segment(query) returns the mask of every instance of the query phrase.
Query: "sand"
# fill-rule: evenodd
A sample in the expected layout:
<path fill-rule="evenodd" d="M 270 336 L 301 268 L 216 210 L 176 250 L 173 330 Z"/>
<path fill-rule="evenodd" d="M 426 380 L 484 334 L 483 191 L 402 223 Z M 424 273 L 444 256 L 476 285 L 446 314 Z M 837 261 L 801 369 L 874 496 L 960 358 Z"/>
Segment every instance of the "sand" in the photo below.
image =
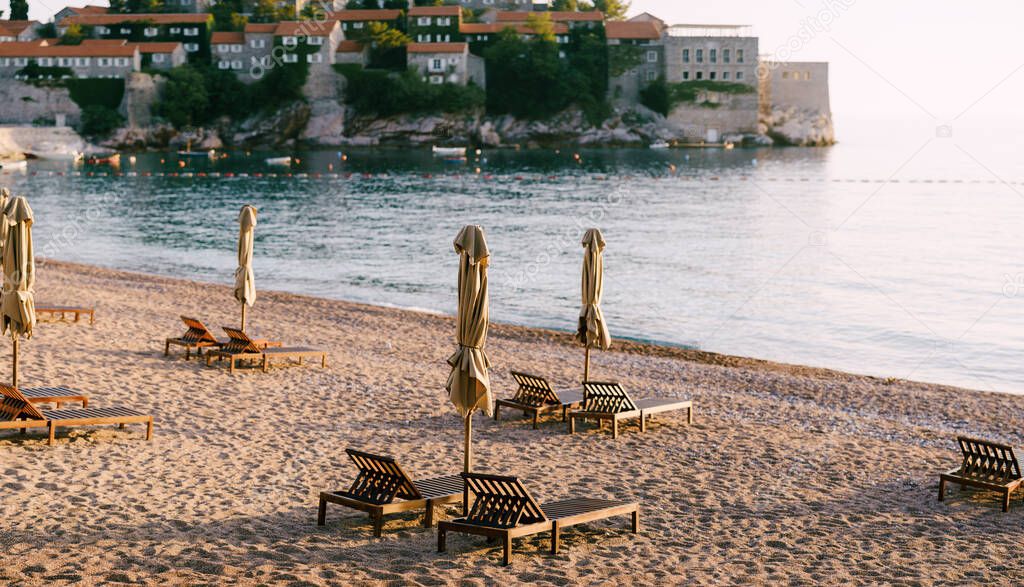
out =
<path fill-rule="evenodd" d="M 480 470 L 518 475 L 541 502 L 580 494 L 642 502 L 642 532 L 633 536 L 624 517 L 568 529 L 559 555 L 548 555 L 546 534 L 516 542 L 511 567 L 500 566 L 500 550 L 472 537 L 451 536 L 447 554 L 436 553 L 436 531 L 419 527 L 416 515 L 391 517 L 377 540 L 365 515 L 338 507 L 329 510 L 325 528 L 315 526 L 318 491 L 346 488 L 354 475 L 343 448 L 353 447 L 397 456 L 414 477 L 450 474 L 461 468 L 461 426 L 443 391 L 454 326 L 449 317 L 262 291 L 249 323 L 254 334 L 330 349 L 328 369 L 308 366 L 236 373 L 162 355 L 162 338 L 182 333 L 178 314 L 195 315 L 213 326 L 238 322 L 229 288 L 48 261 L 39 268 L 38 301 L 96 304 L 96 325 L 41 324 L 23 347 L 22 385 L 67 384 L 90 392 L 94 406 L 131 405 L 156 415 L 155 438 L 146 443 L 140 426 L 63 431 L 49 448 L 42 433 L 0 433 L 0 583 L 333 584 L 535 584 L 952 583 L 1019 584 L 1024 578 L 1020 544 L 1024 529 L 1024 504 L 1018 496 L 1004 515 L 995 494 L 954 490 L 944 503 L 936 501 L 937 473 L 959 462 L 953 438 L 960 432 L 1021 445 L 1024 398 L 619 342 L 613 351 L 595 354 L 593 376 L 623 381 L 637 397 L 664 396 L 694 399 L 697 412 L 694 426 L 680 413 L 658 417 L 645 434 L 628 424 L 617 441 L 590 426 L 573 436 L 554 418 L 535 431 L 517 414 L 476 422 L 475 448 Z M 565 334 L 496 324 L 488 341 L 494 388 L 499 396 L 512 394 L 511 369 L 530 369 L 566 386 L 580 378 L 582 353 Z"/>

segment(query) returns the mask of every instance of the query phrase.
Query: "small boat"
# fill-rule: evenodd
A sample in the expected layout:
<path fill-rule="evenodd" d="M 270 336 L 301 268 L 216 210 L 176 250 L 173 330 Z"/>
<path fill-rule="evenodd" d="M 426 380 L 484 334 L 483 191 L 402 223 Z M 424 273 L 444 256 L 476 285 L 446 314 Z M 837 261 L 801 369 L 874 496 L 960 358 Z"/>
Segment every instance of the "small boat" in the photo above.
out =
<path fill-rule="evenodd" d="M 45 148 L 31 151 L 27 154 L 35 158 L 47 160 L 77 162 L 84 160 L 84 153 L 76 150 L 60 150 Z"/>
<path fill-rule="evenodd" d="M 265 159 L 265 163 L 268 165 L 291 166 L 292 162 L 292 156 L 285 156 L 283 157 L 273 157 Z"/>
<path fill-rule="evenodd" d="M 433 146 L 432 149 L 433 154 L 437 156 L 465 158 L 466 154 L 466 147 L 443 147 Z"/>
<path fill-rule="evenodd" d="M 0 169 L 5 171 L 18 170 L 23 170 L 27 168 L 27 160 L 11 160 L 9 161 L 0 161 Z"/>
<path fill-rule="evenodd" d="M 120 166 L 120 153 L 115 153 L 107 156 L 92 156 L 87 159 L 86 162 L 91 165 L 101 165 Z"/>
<path fill-rule="evenodd" d="M 668 142 L 662 141 L 658 141 L 650 144 L 649 147 L 651 149 L 659 150 L 668 149 L 670 146 Z"/>
<path fill-rule="evenodd" d="M 186 144 L 186 149 L 177 151 L 177 154 L 182 157 L 193 157 L 216 158 L 216 150 L 212 149 L 208 151 L 193 151 L 191 147 L 192 143 L 190 139 Z"/>

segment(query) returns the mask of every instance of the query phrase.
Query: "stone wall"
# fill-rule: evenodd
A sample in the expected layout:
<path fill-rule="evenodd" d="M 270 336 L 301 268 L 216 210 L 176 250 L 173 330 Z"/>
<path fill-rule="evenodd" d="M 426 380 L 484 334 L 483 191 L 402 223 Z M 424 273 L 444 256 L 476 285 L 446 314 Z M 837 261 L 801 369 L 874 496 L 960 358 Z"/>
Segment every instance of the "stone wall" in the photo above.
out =
<path fill-rule="evenodd" d="M 31 84 L 13 80 L 5 80 L 0 86 L 0 124 L 9 125 L 29 125 L 36 121 L 54 121 L 57 114 L 65 114 L 68 125 L 77 125 L 80 119 L 81 111 L 71 98 L 68 89 L 61 87 L 38 87 Z"/>
<path fill-rule="evenodd" d="M 716 142 L 721 141 L 724 135 L 747 134 L 756 134 L 758 130 L 758 93 L 752 92 L 747 94 L 712 93 L 699 97 L 697 102 L 677 105 L 669 114 L 668 121 L 674 126 L 681 129 L 687 139 L 696 141 L 705 140 Z"/>

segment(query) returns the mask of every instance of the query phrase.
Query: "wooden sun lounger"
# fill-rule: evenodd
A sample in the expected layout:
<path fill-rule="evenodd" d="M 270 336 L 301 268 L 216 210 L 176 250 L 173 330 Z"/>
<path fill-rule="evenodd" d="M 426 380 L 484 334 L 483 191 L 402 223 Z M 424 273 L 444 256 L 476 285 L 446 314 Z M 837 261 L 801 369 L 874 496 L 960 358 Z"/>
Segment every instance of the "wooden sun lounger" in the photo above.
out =
<path fill-rule="evenodd" d="M 382 532 L 383 516 L 398 512 L 425 509 L 423 525 L 430 528 L 433 524 L 434 506 L 443 504 L 461 502 L 463 498 L 464 483 L 460 475 L 454 475 L 414 481 L 406 474 L 392 457 L 375 455 L 351 449 L 345 450 L 360 472 L 348 490 L 321 492 L 320 496 L 317 523 L 320 527 L 325 525 L 327 503 L 334 503 L 369 513 L 373 526 L 375 536 L 380 537 Z"/>
<path fill-rule="evenodd" d="M 1010 495 L 1022 486 L 1024 482 L 1018 462 L 1011 446 L 960 436 L 957 440 L 963 456 L 961 466 L 956 469 L 940 474 L 938 500 L 943 502 L 945 495 L 945 486 L 947 482 L 1000 492 L 1003 496 L 1002 503 L 1003 512 L 1007 512 L 1009 508 Z"/>
<path fill-rule="evenodd" d="M 567 411 L 571 408 L 579 407 L 583 401 L 583 393 L 578 391 L 554 391 L 546 379 L 542 377 L 520 372 L 512 371 L 511 375 L 520 386 L 512 399 L 498 399 L 495 404 L 494 419 L 498 421 L 500 407 L 504 406 L 523 411 L 525 416 L 532 416 L 534 429 L 538 429 L 538 421 L 540 414 L 561 411 L 562 415 L 562 422 L 566 421 Z"/>
<path fill-rule="evenodd" d="M 24 433 L 27 428 L 47 427 L 49 434 L 48 444 L 53 445 L 55 437 L 55 432 L 58 427 L 68 427 L 115 424 L 123 428 L 126 424 L 143 423 L 147 425 L 146 440 L 152 439 L 153 417 L 130 409 L 118 407 L 104 408 L 84 408 L 41 411 L 29 402 L 27 398 L 18 390 L 10 386 L 0 385 L 0 429 L 19 429 Z"/>
<path fill-rule="evenodd" d="M 50 316 L 55 321 L 68 322 L 67 316 L 72 314 L 74 323 L 79 322 L 82 316 L 89 316 L 89 325 L 94 324 L 95 309 L 91 307 L 53 306 L 41 306 L 37 305 L 34 309 L 38 318 L 42 313 Z"/>
<path fill-rule="evenodd" d="M 501 540 L 503 547 L 503 565 L 510 563 L 513 538 L 551 531 L 551 554 L 557 554 L 561 530 L 574 525 L 631 513 L 633 534 L 639 531 L 639 503 L 587 498 L 575 498 L 542 505 L 538 504 L 516 477 L 462 473 L 475 499 L 467 517 L 438 523 L 438 552 L 445 552 L 447 533 L 453 532 L 473 534 Z"/>
<path fill-rule="evenodd" d="M 261 363 L 263 372 L 268 372 L 272 359 L 297 359 L 299 364 L 303 364 L 303 359 L 308 357 L 320 359 L 322 367 L 326 367 L 326 351 L 305 347 L 261 348 L 257 342 L 238 329 L 229 327 L 221 327 L 229 335 L 229 341 L 220 346 L 217 350 L 211 350 L 205 353 L 207 367 L 211 364 L 213 358 L 229 360 L 229 372 L 234 373 L 237 361 L 257 361 Z"/>
<path fill-rule="evenodd" d="M 179 338 L 166 338 L 164 355 L 168 356 L 170 345 L 185 346 L 185 359 L 190 360 L 191 351 L 195 348 L 197 356 L 201 356 L 204 348 L 215 347 L 220 347 L 229 342 L 218 340 L 214 335 L 200 320 L 184 316 L 179 316 L 189 330 Z M 255 345 L 261 349 L 269 347 L 282 347 L 281 342 L 258 339 L 252 339 Z"/>
<path fill-rule="evenodd" d="M 31 404 L 50 403 L 54 403 L 59 410 L 63 403 L 76 402 L 80 402 L 83 408 L 88 406 L 88 397 L 82 392 L 63 386 L 55 386 L 51 387 L 43 387 L 19 388 L 19 390 Z"/>
<path fill-rule="evenodd" d="M 657 398 L 633 401 L 618 382 L 584 382 L 585 400 L 581 409 L 569 413 L 570 434 L 575 433 L 576 419 L 597 419 L 600 425 L 606 420 L 611 421 L 613 438 L 618 438 L 618 424 L 620 420 L 640 418 L 640 432 L 646 432 L 646 423 L 654 414 L 683 409 L 687 409 L 687 422 L 693 424 L 693 404 L 691 400 L 661 399 Z"/>

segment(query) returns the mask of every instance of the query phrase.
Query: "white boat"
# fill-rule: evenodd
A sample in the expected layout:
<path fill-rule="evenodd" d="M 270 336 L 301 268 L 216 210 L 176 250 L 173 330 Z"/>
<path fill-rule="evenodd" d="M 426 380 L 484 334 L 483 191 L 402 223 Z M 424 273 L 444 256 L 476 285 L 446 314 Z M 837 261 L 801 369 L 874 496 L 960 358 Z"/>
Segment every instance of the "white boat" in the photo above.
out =
<path fill-rule="evenodd" d="M 437 156 L 454 157 L 466 157 L 466 147 L 443 147 L 433 146 L 432 149 L 433 154 Z"/>
<path fill-rule="evenodd" d="M 23 170 L 27 168 L 27 160 L 13 160 L 11 161 L 0 161 L 0 169 L 5 171 L 18 170 Z"/>
<path fill-rule="evenodd" d="M 292 157 L 288 156 L 282 157 L 277 157 L 265 158 L 265 164 L 270 165 L 290 166 L 292 162 Z"/>
<path fill-rule="evenodd" d="M 49 146 L 44 146 L 37 149 L 31 150 L 27 154 L 35 158 L 49 160 L 78 162 L 84 160 L 84 152 L 71 149 L 60 149 Z"/>
<path fill-rule="evenodd" d="M 650 144 L 649 147 L 651 149 L 660 150 L 667 149 L 671 146 L 667 142 L 663 141 L 658 141 Z"/>

